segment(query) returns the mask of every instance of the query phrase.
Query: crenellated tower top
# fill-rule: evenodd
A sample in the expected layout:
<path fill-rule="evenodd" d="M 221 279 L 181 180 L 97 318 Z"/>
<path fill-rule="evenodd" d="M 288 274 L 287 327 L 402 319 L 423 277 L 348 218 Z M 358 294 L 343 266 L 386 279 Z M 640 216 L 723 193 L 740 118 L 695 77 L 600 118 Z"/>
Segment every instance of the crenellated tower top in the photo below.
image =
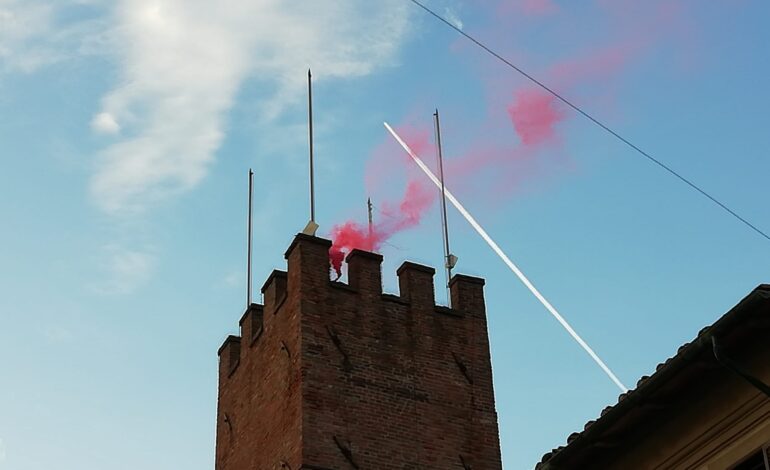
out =
<path fill-rule="evenodd" d="M 264 305 L 251 304 L 240 320 L 240 336 L 229 336 L 219 350 L 220 365 L 216 463 L 217 470 L 266 469 L 447 469 L 501 469 L 482 279 L 456 274 L 450 282 L 453 309 L 434 304 L 433 268 L 405 261 L 397 270 L 399 295 L 383 294 L 381 267 L 383 259 L 379 254 L 354 249 L 348 256 L 348 284 L 329 280 L 329 240 L 297 234 L 286 252 L 287 271 L 274 270 L 263 285 Z"/>

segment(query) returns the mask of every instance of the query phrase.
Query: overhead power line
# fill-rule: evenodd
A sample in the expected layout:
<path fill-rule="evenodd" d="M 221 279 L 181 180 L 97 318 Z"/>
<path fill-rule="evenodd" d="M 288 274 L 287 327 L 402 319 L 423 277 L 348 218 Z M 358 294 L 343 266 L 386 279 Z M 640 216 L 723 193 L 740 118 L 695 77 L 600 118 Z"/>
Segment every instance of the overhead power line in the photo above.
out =
<path fill-rule="evenodd" d="M 417 0 L 409 0 L 413 3 L 479 47 L 552 95 L 581 115 L 610 134 L 647 159 L 672 175 L 705 197 L 765 239 L 770 240 L 770 236 L 693 182 L 664 163 L 651 155 L 603 123 L 539 80 L 491 49 L 487 46 Z"/>

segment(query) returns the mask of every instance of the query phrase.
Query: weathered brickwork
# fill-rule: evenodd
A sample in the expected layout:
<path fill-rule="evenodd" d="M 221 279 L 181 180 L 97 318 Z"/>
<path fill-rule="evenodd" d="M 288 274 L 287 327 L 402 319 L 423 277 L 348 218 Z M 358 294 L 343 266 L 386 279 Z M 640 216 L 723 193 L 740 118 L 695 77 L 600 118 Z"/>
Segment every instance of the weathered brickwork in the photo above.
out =
<path fill-rule="evenodd" d="M 347 258 L 349 284 L 329 281 L 328 253 L 331 241 L 298 234 L 286 253 L 288 272 L 274 271 L 263 287 L 264 306 L 252 305 L 241 319 L 241 337 L 230 336 L 220 348 L 219 397 L 217 423 L 216 470 L 344 470 L 501 469 L 497 419 L 495 410 L 482 279 L 458 275 L 451 282 L 452 309 L 434 305 L 433 269 L 407 262 L 398 269 L 400 296 L 382 294 L 381 255 L 355 250 Z"/>

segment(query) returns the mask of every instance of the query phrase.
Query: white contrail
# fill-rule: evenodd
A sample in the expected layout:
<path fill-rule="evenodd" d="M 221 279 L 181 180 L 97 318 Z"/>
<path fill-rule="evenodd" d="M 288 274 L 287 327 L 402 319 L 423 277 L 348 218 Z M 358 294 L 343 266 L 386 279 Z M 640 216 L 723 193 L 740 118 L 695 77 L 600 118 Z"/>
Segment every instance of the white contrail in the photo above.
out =
<path fill-rule="evenodd" d="M 628 389 L 559 313 L 537 289 L 513 262 L 509 258 L 495 242 L 444 185 L 444 195 L 450 201 L 469 223 L 520 280 L 573 338 L 589 355 L 618 387 L 625 393 Z M 387 129 L 421 169 L 440 190 L 442 186 L 440 181 L 425 164 L 385 121 L 384 125 Z"/>

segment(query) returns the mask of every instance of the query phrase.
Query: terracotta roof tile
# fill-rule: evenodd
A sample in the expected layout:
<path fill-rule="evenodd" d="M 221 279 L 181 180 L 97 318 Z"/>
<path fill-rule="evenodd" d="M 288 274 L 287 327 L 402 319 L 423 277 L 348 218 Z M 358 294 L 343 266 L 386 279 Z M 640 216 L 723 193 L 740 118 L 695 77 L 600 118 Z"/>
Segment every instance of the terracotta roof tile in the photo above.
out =
<path fill-rule="evenodd" d="M 656 377 L 656 375 L 671 364 L 676 359 L 683 355 L 691 347 L 702 346 L 698 340 L 719 326 L 728 321 L 728 317 L 733 317 L 739 315 L 743 309 L 742 308 L 747 301 L 758 298 L 762 301 L 767 301 L 770 297 L 770 285 L 760 285 L 737 305 L 712 325 L 706 326 L 699 331 L 697 337 L 692 342 L 688 342 L 679 347 L 675 356 L 670 357 L 663 362 L 657 365 L 654 373 L 650 376 L 643 376 L 638 380 L 636 388 L 620 395 L 616 404 L 605 407 L 601 412 L 599 419 L 587 421 L 582 432 L 574 432 L 567 437 L 567 446 L 560 446 L 543 455 L 540 461 L 535 467 L 536 470 L 546 467 L 546 463 L 563 450 L 578 439 L 595 424 L 600 421 L 611 411 L 622 402 L 639 393 L 641 387 L 643 393 L 645 384 L 649 384 L 651 378 Z"/>

